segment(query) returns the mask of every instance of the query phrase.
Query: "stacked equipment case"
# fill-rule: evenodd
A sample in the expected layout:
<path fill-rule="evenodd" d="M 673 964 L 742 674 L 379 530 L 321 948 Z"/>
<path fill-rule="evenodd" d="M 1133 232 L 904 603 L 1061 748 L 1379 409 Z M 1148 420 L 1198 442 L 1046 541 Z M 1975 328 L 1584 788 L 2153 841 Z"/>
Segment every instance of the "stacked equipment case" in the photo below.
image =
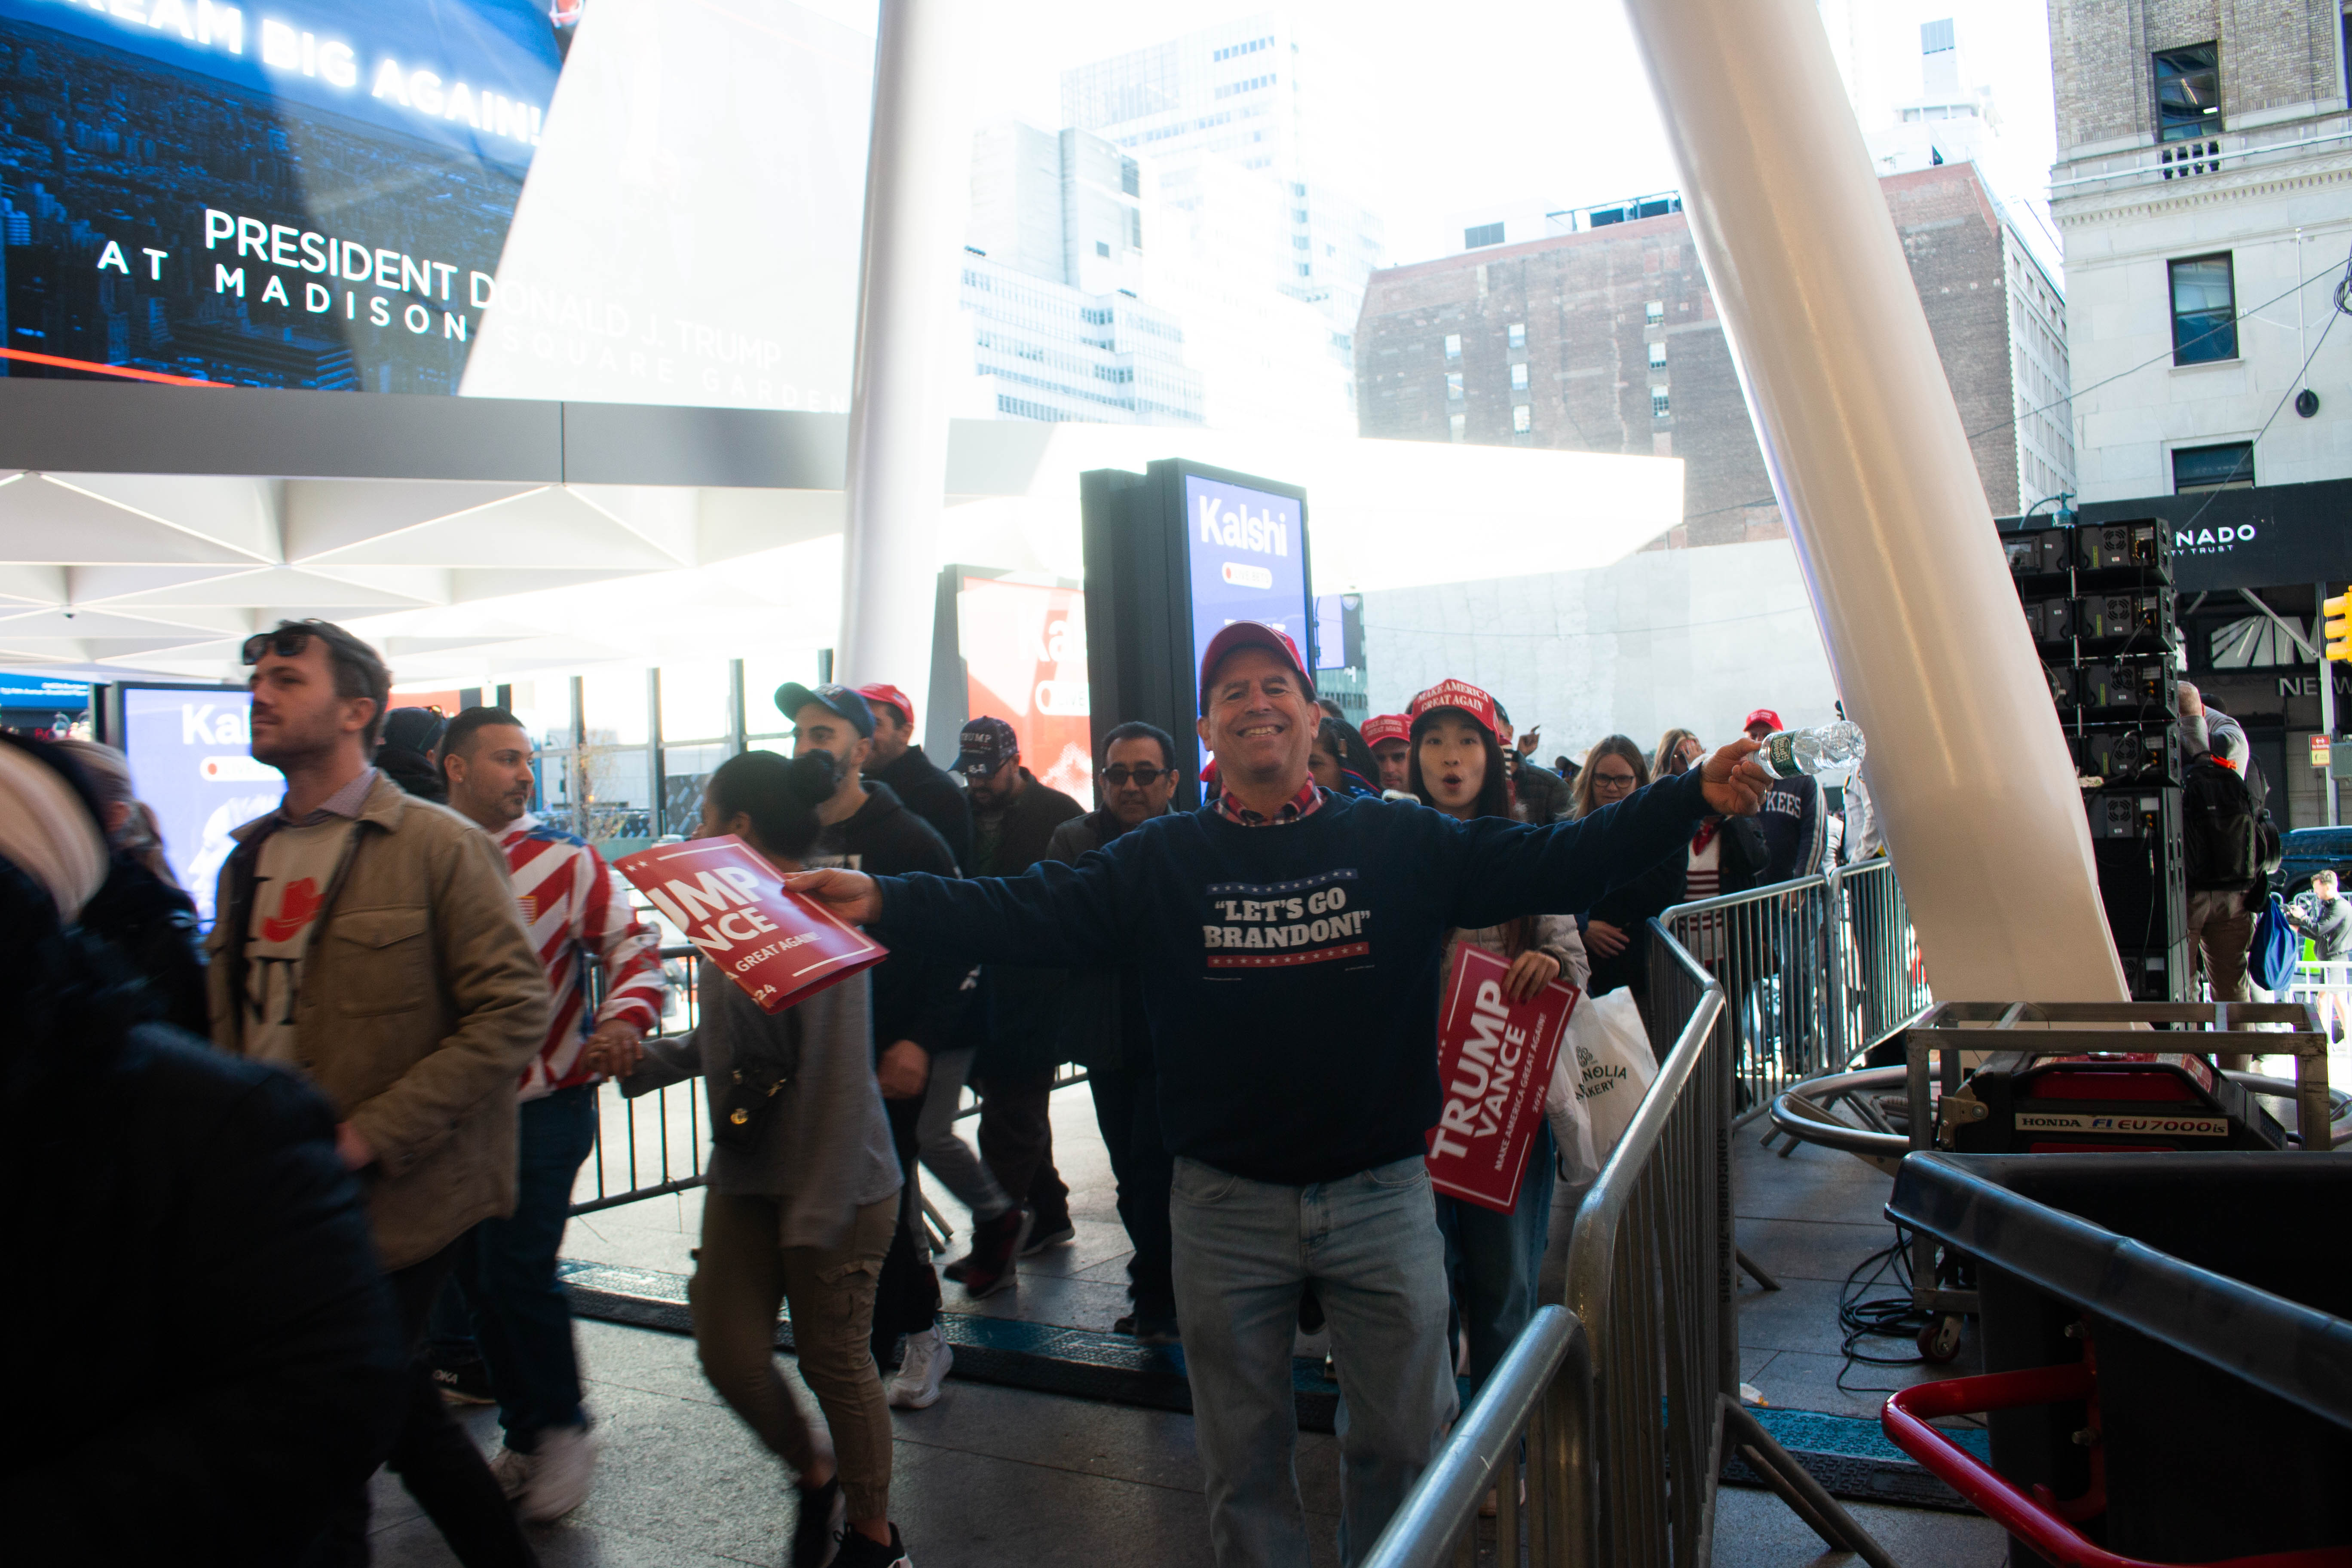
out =
<path fill-rule="evenodd" d="M 2176 728 L 2179 634 L 2171 573 L 2171 532 L 2150 519 L 2123 522 L 2026 525 L 2002 533 L 2008 564 L 2080 778 L 2105 910 L 2134 1001 L 2189 1001 L 2193 995 L 2192 955 L 2188 952 L 2182 842 L 2181 758 Z"/>

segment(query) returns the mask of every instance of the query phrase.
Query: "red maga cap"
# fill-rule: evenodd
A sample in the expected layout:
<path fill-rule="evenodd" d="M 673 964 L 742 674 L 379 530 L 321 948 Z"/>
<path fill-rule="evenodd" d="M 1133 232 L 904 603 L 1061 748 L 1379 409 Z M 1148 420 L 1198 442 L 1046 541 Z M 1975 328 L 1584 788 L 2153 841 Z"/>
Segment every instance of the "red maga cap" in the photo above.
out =
<path fill-rule="evenodd" d="M 1410 719 L 1404 714 L 1384 714 L 1369 717 L 1359 731 L 1368 746 L 1375 746 L 1387 741 L 1410 742 Z"/>
<path fill-rule="evenodd" d="M 877 683 L 858 687 L 859 693 L 872 705 L 889 706 L 899 713 L 904 723 L 911 727 L 914 721 L 914 710 L 910 700 L 898 689 L 889 684 Z"/>
<path fill-rule="evenodd" d="M 1202 657 L 1200 672 L 1202 704 L 1206 709 L 1210 680 L 1220 663 L 1234 650 L 1247 646 L 1264 647 L 1285 659 L 1299 677 L 1308 696 L 1313 696 L 1315 685 L 1292 638 L 1278 627 L 1255 621 L 1237 621 L 1230 623 L 1213 636 Z"/>
<path fill-rule="evenodd" d="M 1465 713 L 1499 740 L 1500 731 L 1494 700 L 1487 692 L 1466 682 L 1449 679 L 1418 694 L 1410 706 L 1410 719 L 1416 721 L 1428 713 L 1443 709 L 1455 709 Z"/>
<path fill-rule="evenodd" d="M 1759 708 L 1748 715 L 1741 727 L 1743 731 L 1759 721 L 1768 725 L 1770 730 L 1777 732 L 1785 728 L 1780 716 L 1771 710 Z"/>

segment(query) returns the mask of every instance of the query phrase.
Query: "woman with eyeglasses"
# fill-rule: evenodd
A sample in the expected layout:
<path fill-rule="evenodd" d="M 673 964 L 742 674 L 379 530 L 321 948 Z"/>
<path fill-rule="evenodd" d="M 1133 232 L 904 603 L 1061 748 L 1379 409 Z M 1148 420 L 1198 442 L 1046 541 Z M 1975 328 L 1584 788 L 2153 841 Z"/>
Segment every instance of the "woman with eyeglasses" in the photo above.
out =
<path fill-rule="evenodd" d="M 1514 1208 L 1508 1215 L 1442 1195 L 1437 1200 L 1439 1225 L 1446 1237 L 1455 1301 L 1469 1343 L 1468 1373 L 1475 1389 L 1489 1374 L 1531 1318 L 1536 1306 L 1538 1274 L 1547 1239 L 1556 1161 L 1551 1133 L 1540 1120 Z M 1451 679 L 1417 696 L 1411 707 L 1408 784 L 1423 804 L 1465 822 L 1482 816 L 1518 816 L 1506 777 L 1492 698 L 1466 683 Z M 1513 1001 L 1527 1000 L 1558 979 L 1581 987 L 1587 980 L 1586 955 L 1572 916 L 1536 914 L 1480 930 L 1456 930 L 1449 940 L 1446 964 L 1450 973 L 1457 943 L 1475 943 L 1510 963 L 1504 987 Z"/>
<path fill-rule="evenodd" d="M 1589 993 L 1597 995 L 1631 985 L 1638 997 L 1646 992 L 1647 921 L 1682 898 L 1685 858 L 1678 853 L 1633 881 L 1612 890 L 1577 920 L 1591 967 Z M 1570 817 L 1580 819 L 1626 799 L 1651 782 L 1650 768 L 1638 745 L 1624 735 L 1611 735 L 1592 746 L 1572 790 Z M 1662 754 L 1677 754 L 1675 746 L 1664 745 Z"/>
<path fill-rule="evenodd" d="M 699 1075 L 706 1079 L 714 1128 L 697 1268 L 688 1289 L 698 1354 L 712 1387 L 793 1474 L 800 1500 L 791 1562 L 797 1568 L 902 1568 L 907 1556 L 887 1514 L 893 1449 L 891 1417 L 869 1341 L 877 1279 L 898 1221 L 901 1173 L 872 1064 L 868 979 L 861 973 L 771 1015 L 706 957 L 699 965 L 700 1024 L 688 1033 L 646 1041 L 642 1067 L 622 1085 L 631 1097 Z M 837 787 L 832 757 L 749 752 L 728 760 L 708 780 L 698 837 L 733 834 L 782 874 L 799 870 L 822 830 L 817 810 Z M 779 1306 L 789 1303 L 799 1373 L 824 1413 L 823 1426 L 812 1425 L 774 1363 L 773 1339 Z"/>

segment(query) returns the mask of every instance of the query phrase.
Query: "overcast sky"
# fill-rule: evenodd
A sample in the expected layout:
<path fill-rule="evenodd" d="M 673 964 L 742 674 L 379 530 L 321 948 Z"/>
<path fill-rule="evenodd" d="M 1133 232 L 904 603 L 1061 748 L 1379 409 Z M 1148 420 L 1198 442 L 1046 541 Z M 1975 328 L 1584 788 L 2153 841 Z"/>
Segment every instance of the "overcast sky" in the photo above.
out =
<path fill-rule="evenodd" d="M 974 120 L 981 124 L 1009 117 L 1059 128 L 1059 72 L 1069 67 L 1235 18 L 1287 9 L 1330 53 L 1318 68 L 1328 83 L 1352 97 L 1364 143 L 1363 195 L 1386 220 L 1391 261 L 1420 260 L 1459 247 L 1459 221 L 1465 209 L 1588 205 L 1672 187 L 1676 179 L 1620 0 L 1496 0 L 1459 9 L 1391 0 L 1304 0 L 1288 6 L 1230 0 L 970 0 L 977 25 L 970 49 Z M 2016 170 L 2043 172 L 2054 159 L 2044 0 L 1851 0 L 1874 8 L 1891 36 L 1916 39 L 1917 22 L 1948 16 L 1958 19 L 1964 85 L 1992 85 Z M 873 0 L 809 0 L 814 8 L 872 30 Z"/>

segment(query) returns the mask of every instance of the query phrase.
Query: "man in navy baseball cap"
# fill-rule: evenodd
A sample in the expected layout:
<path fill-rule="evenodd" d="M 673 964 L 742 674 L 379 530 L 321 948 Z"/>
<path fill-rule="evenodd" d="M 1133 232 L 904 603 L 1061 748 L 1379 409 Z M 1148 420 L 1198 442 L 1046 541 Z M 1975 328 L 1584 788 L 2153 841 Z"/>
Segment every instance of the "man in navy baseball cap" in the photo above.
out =
<path fill-rule="evenodd" d="M 797 723 L 801 710 L 813 703 L 823 708 L 853 727 L 861 740 L 872 740 L 876 727 L 873 712 L 866 698 L 854 689 L 835 683 L 824 683 L 812 688 L 797 682 L 787 682 L 778 688 L 773 697 L 776 707 L 787 718 Z"/>

